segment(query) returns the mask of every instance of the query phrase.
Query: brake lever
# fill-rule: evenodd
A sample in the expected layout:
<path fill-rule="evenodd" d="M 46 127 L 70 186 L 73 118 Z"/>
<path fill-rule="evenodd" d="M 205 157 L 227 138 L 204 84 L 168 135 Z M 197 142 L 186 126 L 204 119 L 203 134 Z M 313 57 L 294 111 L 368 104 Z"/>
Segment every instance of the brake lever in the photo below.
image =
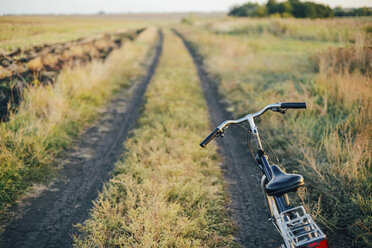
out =
<path fill-rule="evenodd" d="M 282 113 L 280 114 L 285 114 L 287 109 L 277 108 L 272 108 L 272 111 Z"/>
<path fill-rule="evenodd" d="M 222 131 L 216 136 L 219 137 L 224 137 L 225 132 L 228 127 L 227 125 L 226 127 L 222 129 Z"/>

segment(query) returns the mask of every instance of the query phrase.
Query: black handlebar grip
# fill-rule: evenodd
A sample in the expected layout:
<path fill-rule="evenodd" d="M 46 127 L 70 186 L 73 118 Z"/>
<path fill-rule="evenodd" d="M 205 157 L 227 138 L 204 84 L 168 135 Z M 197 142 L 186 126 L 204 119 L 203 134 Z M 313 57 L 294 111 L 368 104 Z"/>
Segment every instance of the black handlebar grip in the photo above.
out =
<path fill-rule="evenodd" d="M 288 108 L 297 109 L 306 109 L 306 102 L 289 102 L 287 103 L 281 103 L 281 108 L 285 108 L 290 109 Z"/>
<path fill-rule="evenodd" d="M 203 148 L 217 135 L 221 133 L 221 130 L 218 128 L 216 128 L 213 132 L 206 137 L 200 144 L 201 147 Z"/>

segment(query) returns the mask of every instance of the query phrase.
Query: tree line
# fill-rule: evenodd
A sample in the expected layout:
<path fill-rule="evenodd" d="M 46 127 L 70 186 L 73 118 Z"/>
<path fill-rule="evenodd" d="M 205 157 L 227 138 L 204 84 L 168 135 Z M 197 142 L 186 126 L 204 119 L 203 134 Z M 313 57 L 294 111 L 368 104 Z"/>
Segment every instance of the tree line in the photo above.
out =
<path fill-rule="evenodd" d="M 289 0 L 282 2 L 278 2 L 275 0 L 269 0 L 266 4 L 260 5 L 256 3 L 249 2 L 244 4 L 240 6 L 236 6 L 231 9 L 228 14 L 229 16 L 252 17 L 259 17 L 276 16 L 285 17 L 308 18 L 327 18 L 337 16 L 368 16 L 372 15 L 372 10 L 366 7 L 349 10 L 344 10 L 340 7 L 332 9 L 327 5 L 312 2 L 308 1 L 306 2 L 302 2 L 299 0 Z"/>

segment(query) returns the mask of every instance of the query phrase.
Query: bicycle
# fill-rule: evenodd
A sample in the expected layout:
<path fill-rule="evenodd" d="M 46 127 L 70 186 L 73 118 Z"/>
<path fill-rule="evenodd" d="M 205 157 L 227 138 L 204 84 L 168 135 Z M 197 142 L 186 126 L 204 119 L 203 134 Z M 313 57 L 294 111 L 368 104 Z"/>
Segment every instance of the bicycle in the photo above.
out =
<path fill-rule="evenodd" d="M 236 124 L 242 127 L 242 123 L 247 121 L 249 125 L 248 130 L 254 136 L 258 146 L 257 155 L 254 157 L 262 171 L 261 186 L 269 211 L 269 219 L 274 225 L 282 237 L 284 242 L 280 248 L 328 248 L 328 244 L 325 235 L 311 217 L 305 210 L 304 206 L 295 206 L 289 201 L 288 192 L 296 192 L 300 187 L 304 186 L 304 180 L 302 176 L 298 174 L 287 174 L 277 165 L 269 163 L 269 158 L 262 146 L 261 140 L 257 126 L 255 124 L 254 119 L 262 115 L 268 110 L 284 114 L 289 109 L 306 109 L 306 102 L 292 102 L 290 103 L 276 103 L 268 105 L 260 111 L 253 114 L 249 114 L 237 120 L 228 120 L 219 125 L 216 129 L 201 142 L 200 146 L 204 148 L 207 144 L 217 136 L 223 136 L 227 128 L 232 124 Z M 250 149 L 253 155 L 252 149 L 250 145 Z"/>

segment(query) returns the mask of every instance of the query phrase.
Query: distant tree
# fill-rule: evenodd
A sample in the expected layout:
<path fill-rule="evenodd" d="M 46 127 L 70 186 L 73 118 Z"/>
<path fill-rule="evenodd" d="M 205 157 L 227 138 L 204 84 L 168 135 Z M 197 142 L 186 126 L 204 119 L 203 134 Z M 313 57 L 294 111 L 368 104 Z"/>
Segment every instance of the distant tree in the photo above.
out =
<path fill-rule="evenodd" d="M 256 3 L 253 3 L 249 2 L 240 6 L 233 7 L 229 12 L 228 14 L 229 16 L 248 17 L 263 17 L 267 15 L 266 8 L 265 6 L 261 6 Z"/>
<path fill-rule="evenodd" d="M 371 16 L 372 14 L 372 10 L 366 7 L 361 7 L 363 8 L 358 8 L 354 10 L 354 16 Z"/>
<path fill-rule="evenodd" d="M 333 9 L 334 15 L 335 16 L 339 17 L 346 16 L 350 16 L 352 15 L 352 11 L 347 11 L 347 12 L 343 10 L 341 6 L 338 6 Z"/>
<path fill-rule="evenodd" d="M 329 6 L 321 4 L 313 4 L 316 6 L 314 6 L 316 10 L 317 16 L 317 18 L 325 18 L 332 17 L 334 16 L 334 12 L 333 11 Z"/>
<path fill-rule="evenodd" d="M 249 2 L 240 6 L 236 6 L 232 8 L 228 14 L 230 16 L 241 16 L 239 17 L 253 16 L 253 14 L 258 10 L 256 9 L 260 6 L 256 3 L 251 3 Z"/>
<path fill-rule="evenodd" d="M 278 4 L 276 0 L 269 0 L 266 4 L 266 6 L 268 14 L 273 14 L 278 13 L 279 9 L 278 8 Z"/>
<path fill-rule="evenodd" d="M 292 13 L 294 17 L 299 18 L 305 18 L 305 4 L 300 2 L 301 1 L 295 0 L 289 0 L 289 2 L 291 5 L 293 9 Z"/>
<path fill-rule="evenodd" d="M 289 16 L 293 16 L 293 8 L 290 2 L 288 1 L 284 2 L 282 2 L 281 5 L 283 7 L 281 7 L 283 11 L 282 14 L 282 16 L 289 17 Z"/>
<path fill-rule="evenodd" d="M 332 17 L 333 15 L 333 11 L 329 6 L 312 2 L 301 2 L 297 0 L 289 0 L 293 8 L 293 15 L 298 18 L 323 18 Z"/>
<path fill-rule="evenodd" d="M 270 0 L 264 5 L 259 5 L 256 3 L 251 3 L 249 2 L 240 6 L 237 6 L 230 10 L 229 15 L 236 16 L 247 16 L 254 17 L 275 16 L 288 17 L 293 16 L 297 18 L 328 18 L 334 16 L 334 12 L 329 6 L 308 1 L 306 2 L 302 2 L 299 0 L 288 0 L 283 2 L 279 2 L 276 0 Z M 357 9 L 353 15 L 372 15 L 371 10 L 367 8 Z M 337 13 L 336 16 L 340 16 L 345 15 L 341 8 L 335 9 Z"/>
<path fill-rule="evenodd" d="M 256 10 L 256 16 L 259 17 L 263 17 L 267 16 L 267 10 L 266 6 L 258 6 Z"/>
<path fill-rule="evenodd" d="M 310 2 L 305 2 L 304 5 L 304 16 L 302 17 L 305 17 L 313 19 L 317 18 L 317 10 L 315 4 L 314 4 Z"/>
<path fill-rule="evenodd" d="M 355 16 L 370 16 L 372 15 L 372 11 L 371 9 L 366 7 L 358 8 L 350 10 L 344 10 L 340 5 L 333 10 L 334 14 L 334 16 L 340 17 Z"/>
<path fill-rule="evenodd" d="M 292 13 L 293 9 L 291 3 L 289 2 L 288 1 L 279 3 L 275 0 L 269 0 L 266 5 L 267 11 L 267 12 L 269 15 L 273 15 L 280 14 L 280 16 L 284 16 L 289 17 L 287 16 L 292 16 Z"/>

